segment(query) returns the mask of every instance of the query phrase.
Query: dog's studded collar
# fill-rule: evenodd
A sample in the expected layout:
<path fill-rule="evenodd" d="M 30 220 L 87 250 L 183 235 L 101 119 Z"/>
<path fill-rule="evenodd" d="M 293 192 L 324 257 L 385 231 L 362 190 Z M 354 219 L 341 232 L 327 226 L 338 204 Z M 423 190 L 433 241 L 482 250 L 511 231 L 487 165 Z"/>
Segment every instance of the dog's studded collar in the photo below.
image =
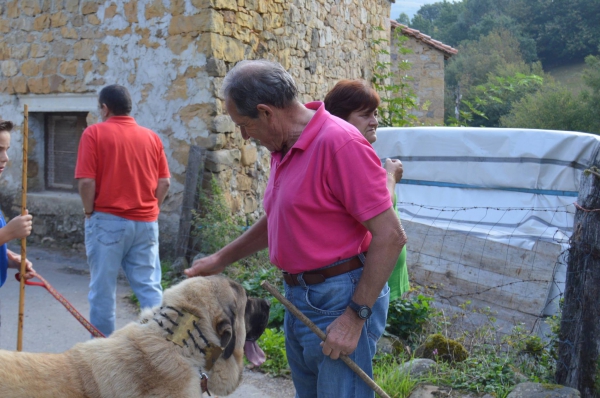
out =
<path fill-rule="evenodd" d="M 179 310 L 170 306 L 159 308 L 159 312 L 154 314 L 153 320 L 168 333 L 165 339 L 181 347 L 188 347 L 192 345 L 203 354 L 205 355 L 205 370 L 210 371 L 217 360 L 221 355 L 223 351 L 221 347 L 215 346 L 208 341 L 200 329 L 199 324 L 200 318 L 184 310 Z M 162 310 L 169 309 L 176 312 L 177 316 L 174 320 Z M 204 347 L 200 347 L 199 340 L 192 335 L 195 330 L 204 344 Z"/>
<path fill-rule="evenodd" d="M 221 347 L 212 345 L 206 338 L 200 329 L 199 324 L 200 318 L 184 310 L 179 310 L 170 306 L 160 307 L 158 312 L 154 314 L 153 320 L 168 333 L 166 339 L 181 347 L 189 347 L 190 343 L 205 356 L 205 370 L 210 371 L 215 363 L 221 355 L 223 351 Z M 201 370 L 201 384 L 202 390 L 210 396 L 207 385 L 208 375 Z M 200 338 L 205 346 L 201 347 L 193 336 L 193 331 L 197 331 Z M 162 310 L 167 309 L 174 311 L 178 316 L 173 319 Z M 148 322 L 148 319 L 144 319 L 140 321 L 143 325 Z"/>

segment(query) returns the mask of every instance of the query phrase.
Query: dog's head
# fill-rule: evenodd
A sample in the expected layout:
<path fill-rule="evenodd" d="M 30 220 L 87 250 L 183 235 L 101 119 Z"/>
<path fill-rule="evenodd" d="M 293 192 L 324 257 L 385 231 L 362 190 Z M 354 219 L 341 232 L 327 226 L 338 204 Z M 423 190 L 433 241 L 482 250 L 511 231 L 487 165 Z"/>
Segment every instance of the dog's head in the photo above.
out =
<path fill-rule="evenodd" d="M 171 330 L 177 330 L 171 336 L 182 339 L 181 341 L 172 341 L 186 347 L 196 357 L 202 357 L 202 370 L 209 374 L 209 390 L 219 395 L 229 395 L 239 384 L 243 367 L 244 349 L 249 360 L 254 363 L 260 362 L 262 353 L 255 342 L 263 334 L 268 322 L 270 305 L 267 300 L 247 297 L 246 292 L 240 284 L 224 276 L 212 276 L 190 278 L 166 290 L 163 297 L 163 308 L 173 309 L 169 316 L 175 316 L 187 325 L 181 331 L 171 326 Z M 170 321 L 165 318 L 164 325 L 170 325 Z"/>

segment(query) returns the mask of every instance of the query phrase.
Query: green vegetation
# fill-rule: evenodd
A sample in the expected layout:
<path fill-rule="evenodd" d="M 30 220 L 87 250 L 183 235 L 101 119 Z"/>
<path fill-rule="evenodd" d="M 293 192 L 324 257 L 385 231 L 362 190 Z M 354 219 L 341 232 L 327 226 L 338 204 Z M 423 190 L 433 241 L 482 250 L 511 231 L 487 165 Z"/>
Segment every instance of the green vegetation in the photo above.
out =
<path fill-rule="evenodd" d="M 410 26 L 447 44 L 457 46 L 467 40 L 476 40 L 494 31 L 505 30 L 512 31 L 520 45 L 525 61 L 529 63 L 539 58 L 546 64 L 562 60 L 581 59 L 596 52 L 600 41 L 600 26 L 597 22 L 597 17 L 600 13 L 600 2 L 585 0 L 556 1 L 550 0 L 465 0 L 452 2 L 444 0 L 422 6 L 410 23 Z"/>
<path fill-rule="evenodd" d="M 500 125 L 504 127 L 538 128 L 587 132 L 600 134 L 600 115 L 598 111 L 600 104 L 600 56 L 588 56 L 586 60 L 586 68 L 583 73 L 583 81 L 586 87 L 577 95 L 573 94 L 568 88 L 555 83 L 545 85 L 539 90 L 528 94 L 515 103 L 509 112 L 500 118 Z"/>
<path fill-rule="evenodd" d="M 390 302 L 386 327 L 386 334 L 398 337 L 409 342 L 414 340 L 423 333 L 427 322 L 432 314 L 432 310 L 430 304 L 434 299 L 420 294 L 415 297 L 409 298 L 399 298 Z"/>
<path fill-rule="evenodd" d="M 551 66 L 546 68 L 547 73 L 560 85 L 568 89 L 575 95 L 578 95 L 585 87 L 583 80 L 583 73 L 587 66 L 584 61 L 578 61 L 573 63 Z"/>
<path fill-rule="evenodd" d="M 258 343 L 261 348 L 265 352 L 266 358 L 265 362 L 261 365 L 260 369 L 265 372 L 275 376 L 279 376 L 289 374 L 290 372 L 287 361 L 287 358 L 285 348 L 285 340 L 283 331 L 278 329 L 266 329 L 262 336 L 260 338 Z"/>
<path fill-rule="evenodd" d="M 373 366 L 374 380 L 390 397 L 398 398 L 403 397 L 408 397 L 420 381 L 426 380 L 423 378 L 419 378 L 411 377 L 408 372 L 399 372 L 398 367 L 401 363 L 401 359 L 392 355 L 387 354 L 376 356 Z"/>
<path fill-rule="evenodd" d="M 600 2 L 585 0 L 559 1 L 545 0 L 465 0 L 452 2 L 445 0 L 423 6 L 411 20 L 404 14 L 399 21 L 458 49 L 458 53 L 447 61 L 445 71 L 445 124 L 453 126 L 534 128 L 579 131 L 600 134 L 600 118 L 597 111 L 599 103 L 598 78 L 600 67 L 597 60 L 600 53 L 600 26 L 597 22 L 597 16 L 600 11 Z M 586 64 L 583 68 L 581 63 L 585 58 Z M 404 126 L 392 121 L 392 125 Z M 565 68 L 568 64 L 577 66 Z"/>

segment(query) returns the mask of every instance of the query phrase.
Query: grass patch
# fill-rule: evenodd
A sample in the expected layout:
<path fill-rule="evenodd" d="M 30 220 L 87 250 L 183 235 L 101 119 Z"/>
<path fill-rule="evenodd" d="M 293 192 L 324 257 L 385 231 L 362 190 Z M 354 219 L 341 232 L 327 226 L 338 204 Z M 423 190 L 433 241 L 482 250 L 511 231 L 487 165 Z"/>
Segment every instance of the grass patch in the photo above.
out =
<path fill-rule="evenodd" d="M 582 79 L 583 73 L 586 67 L 586 63 L 582 61 L 576 63 L 551 66 L 547 68 L 547 72 L 559 83 L 570 90 L 573 94 L 577 95 L 586 87 Z"/>
<path fill-rule="evenodd" d="M 290 375 L 290 370 L 287 361 L 284 333 L 281 329 L 273 328 L 268 328 L 258 340 L 258 344 L 265 353 L 266 357 L 266 361 L 260 366 L 260 370 L 275 376 Z"/>
<path fill-rule="evenodd" d="M 373 365 L 374 382 L 385 391 L 392 398 L 407 398 L 415 388 L 423 379 L 411 377 L 408 372 L 399 372 L 398 367 L 406 358 L 396 356 L 389 354 L 384 354 L 375 358 Z"/>

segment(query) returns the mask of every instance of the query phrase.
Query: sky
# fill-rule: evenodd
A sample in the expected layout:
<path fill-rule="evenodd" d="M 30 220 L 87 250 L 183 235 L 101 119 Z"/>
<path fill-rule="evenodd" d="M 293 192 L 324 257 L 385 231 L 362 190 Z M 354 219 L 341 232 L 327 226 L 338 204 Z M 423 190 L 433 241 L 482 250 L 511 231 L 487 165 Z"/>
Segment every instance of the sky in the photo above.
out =
<path fill-rule="evenodd" d="M 396 0 L 396 2 L 391 4 L 391 19 L 395 20 L 403 12 L 407 14 L 412 19 L 415 13 L 419 10 L 422 5 L 434 3 L 441 0 Z"/>

